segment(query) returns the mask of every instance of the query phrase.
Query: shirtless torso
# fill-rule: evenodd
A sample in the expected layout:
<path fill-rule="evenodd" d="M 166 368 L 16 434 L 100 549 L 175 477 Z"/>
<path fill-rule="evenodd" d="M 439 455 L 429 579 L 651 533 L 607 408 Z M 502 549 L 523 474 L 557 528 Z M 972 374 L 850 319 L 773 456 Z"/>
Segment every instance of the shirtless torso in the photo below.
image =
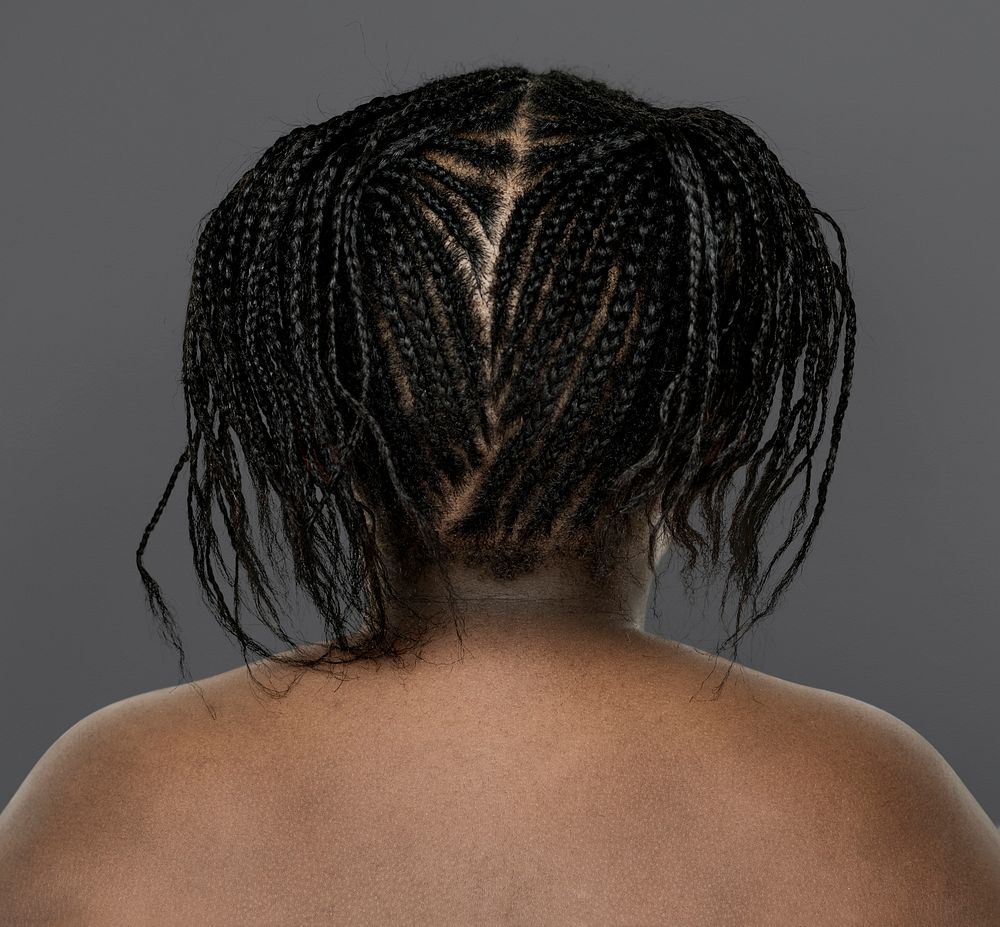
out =
<path fill-rule="evenodd" d="M 254 694 L 243 667 L 198 683 L 216 718 L 191 686 L 151 693 L 111 706 L 116 722 L 81 781 L 103 808 L 60 838 L 60 874 L 49 889 L 80 917 L 65 924 L 262 925 L 376 924 L 479 925 L 774 925 L 913 924 L 913 867 L 935 868 L 919 841 L 939 838 L 939 822 L 889 810 L 890 833 L 876 823 L 903 789 L 911 730 L 872 706 L 736 666 L 716 699 L 714 689 L 729 663 L 681 645 L 640 634 L 628 653 L 581 646 L 556 654 L 538 648 L 445 664 L 419 661 L 409 670 L 352 666 L 345 681 L 309 673 L 281 700 Z M 259 678 L 283 689 L 284 670 Z M 932 885 L 926 924 L 936 921 Z M 901 859 L 898 844 L 915 847 Z"/>

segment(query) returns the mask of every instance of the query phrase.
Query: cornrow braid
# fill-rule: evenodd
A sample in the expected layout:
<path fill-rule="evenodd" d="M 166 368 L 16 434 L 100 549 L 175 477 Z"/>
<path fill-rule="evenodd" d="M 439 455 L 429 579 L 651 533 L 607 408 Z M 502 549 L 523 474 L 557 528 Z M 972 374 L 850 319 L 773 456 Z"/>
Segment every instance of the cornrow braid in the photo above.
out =
<path fill-rule="evenodd" d="M 506 500 L 518 500 L 512 481 L 517 470 L 522 470 L 532 454 L 542 452 L 545 432 L 550 428 L 549 413 L 558 406 L 560 379 L 566 372 L 565 359 L 576 356 L 575 346 L 585 338 L 589 324 L 579 308 L 568 313 L 562 330 L 550 321 L 561 318 L 559 314 L 543 310 L 542 322 L 516 340 L 517 332 L 513 327 L 508 335 L 513 345 L 523 342 L 524 356 L 520 365 L 512 374 L 500 370 L 501 381 L 510 384 L 497 427 L 506 430 L 520 417 L 525 423 L 504 449 L 504 465 L 494 467 L 480 488 L 475 508 L 471 508 L 464 522 L 464 526 L 487 523 L 493 531 L 498 523 L 510 531 L 513 516 L 502 522 Z M 585 257 L 568 249 L 556 258 L 549 299 L 558 297 L 569 289 L 577 295 L 588 286 L 597 249 L 593 241 L 593 232 L 581 225 L 579 236 L 571 233 L 571 247 L 584 245 L 589 238 L 591 247 Z M 551 344 L 556 335 L 561 336 L 562 354 L 539 371 L 539 366 L 545 359 L 544 347 Z M 581 308 L 587 304 L 584 298 L 576 298 L 563 304 Z M 539 254 L 545 246 L 538 242 L 534 254 Z M 507 357 L 519 349 L 509 346 Z M 527 283 L 520 300 L 523 306 Z M 519 513 L 515 504 L 514 517 Z M 535 266 L 545 266 L 541 260 Z"/>
<path fill-rule="evenodd" d="M 739 593 L 734 626 L 716 650 L 732 647 L 775 607 L 808 552 L 828 493 L 852 379 L 856 323 L 843 234 L 829 214 L 815 207 L 747 121 L 705 106 L 661 108 L 602 82 L 561 71 L 504 66 L 439 77 L 403 93 L 380 96 L 321 123 L 296 127 L 267 149 L 200 224 L 185 323 L 182 361 L 187 440 L 135 554 L 150 608 L 187 674 L 177 622 L 142 560 L 144 551 L 185 463 L 189 536 L 203 601 L 243 651 L 305 668 L 331 668 L 364 658 L 400 658 L 426 635 L 420 620 L 404 633 L 386 620 L 390 605 L 412 611 L 395 585 L 399 565 L 436 569 L 450 592 L 447 564 L 460 560 L 503 578 L 526 573 L 551 554 L 570 552 L 604 576 L 638 522 L 650 529 L 649 564 L 661 529 L 686 556 L 681 573 L 686 585 L 699 563 L 713 574 L 726 567 L 723 612 L 732 587 Z M 328 647 L 310 656 L 295 648 L 282 607 L 289 569 L 322 616 Z M 805 485 L 785 540 L 765 564 L 760 541 L 777 502 L 802 474 Z M 826 459 L 807 522 L 814 459 L 824 436 L 842 336 L 844 356 Z M 293 651 L 274 655 L 248 630 L 245 606 Z M 800 549 L 761 605 L 767 580 L 804 527 Z M 830 253 L 818 218 L 832 225 L 839 243 L 839 264 Z M 255 522 L 243 491 L 244 469 L 255 489 Z M 215 511 L 234 556 L 222 552 Z M 730 491 L 738 474 L 744 481 L 730 511 Z"/>
<path fill-rule="evenodd" d="M 567 398 L 563 413 L 553 427 L 555 433 L 522 477 L 529 487 L 538 485 L 541 496 L 539 511 L 525 522 L 525 537 L 531 537 L 536 525 L 548 530 L 558 510 L 556 497 L 566 498 L 588 470 L 589 444 L 599 446 L 601 440 L 595 436 L 595 426 L 603 427 L 602 407 L 614 387 L 614 363 L 626 338 L 625 332 L 633 314 L 640 270 L 638 263 L 629 257 L 619 264 L 617 260 L 626 226 L 634 222 L 635 201 L 650 173 L 641 171 L 629 175 L 635 179 L 606 217 L 586 283 L 579 292 L 586 294 L 589 288 L 592 296 L 580 296 L 579 305 L 589 305 L 607 290 L 610 272 L 615 271 L 612 291 L 606 302 L 598 335 L 578 375 L 567 387 Z M 571 367 L 577 351 L 577 342 L 566 338 L 560 345 L 558 356 L 545 370 L 551 392 L 557 392 L 553 372 Z M 531 417 L 541 416 L 543 410 L 537 409 Z"/>

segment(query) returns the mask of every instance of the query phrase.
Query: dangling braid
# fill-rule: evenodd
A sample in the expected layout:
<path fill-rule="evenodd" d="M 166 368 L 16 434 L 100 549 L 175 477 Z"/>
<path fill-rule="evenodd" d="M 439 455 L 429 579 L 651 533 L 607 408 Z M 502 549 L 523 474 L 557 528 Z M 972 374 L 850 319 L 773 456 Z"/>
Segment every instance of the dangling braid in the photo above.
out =
<path fill-rule="evenodd" d="M 685 582 L 699 561 L 711 572 L 727 567 L 722 607 L 734 582 L 739 596 L 734 629 L 720 646 L 736 649 L 745 632 L 772 611 L 804 560 L 825 504 L 851 384 L 856 326 L 843 235 L 830 215 L 814 207 L 757 133 L 739 118 L 707 106 L 659 108 L 594 79 L 509 65 L 442 77 L 406 92 L 375 99 L 322 123 L 297 127 L 273 144 L 202 221 L 193 267 L 183 346 L 187 442 L 135 554 L 149 604 L 186 672 L 176 621 L 141 558 L 184 464 L 189 465 L 188 524 L 197 575 L 213 617 L 239 641 L 243 655 L 275 656 L 245 628 L 246 589 L 262 624 L 292 648 L 276 586 L 287 592 L 286 565 L 321 613 L 329 646 L 323 654 L 280 658 L 305 669 L 376 657 L 400 658 L 422 636 L 397 634 L 387 623 L 387 607 L 407 605 L 394 587 L 387 557 L 437 568 L 449 590 L 446 564 L 461 560 L 506 578 L 530 571 L 553 552 L 572 552 L 601 576 L 639 514 L 686 553 Z M 764 567 L 759 543 L 776 503 L 804 470 L 805 486 L 786 538 Z M 813 459 L 824 435 L 842 333 L 844 357 L 828 452 L 808 524 Z M 803 544 L 761 607 L 763 586 L 804 524 Z M 243 490 L 243 468 L 254 486 L 259 553 Z M 236 559 L 232 570 L 223 555 L 214 517 L 217 508 Z M 834 227 L 839 243 L 839 265 L 830 254 L 817 215 Z M 725 512 L 732 480 L 745 476 L 730 515 Z M 772 433 L 764 437 L 781 386 Z"/>

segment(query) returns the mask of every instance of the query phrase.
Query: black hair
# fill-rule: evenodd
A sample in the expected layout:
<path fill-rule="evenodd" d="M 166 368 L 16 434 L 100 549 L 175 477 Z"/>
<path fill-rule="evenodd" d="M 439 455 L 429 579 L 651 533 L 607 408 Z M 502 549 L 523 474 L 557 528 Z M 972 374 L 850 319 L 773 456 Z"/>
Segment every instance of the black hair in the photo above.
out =
<path fill-rule="evenodd" d="M 687 554 L 681 573 L 687 584 L 699 561 L 711 575 L 727 566 L 723 608 L 733 581 L 739 589 L 735 627 L 716 650 L 732 647 L 773 608 L 804 560 L 824 506 L 850 389 L 856 327 L 843 235 L 829 214 L 815 207 L 748 122 L 712 106 L 659 107 L 590 77 L 505 65 L 438 77 L 406 92 L 378 97 L 318 124 L 298 126 L 272 144 L 200 224 L 182 345 L 188 439 L 135 555 L 151 608 L 187 670 L 175 621 L 141 557 L 182 467 L 189 464 L 188 523 L 199 583 L 214 617 L 246 653 L 276 657 L 243 627 L 241 580 L 248 584 L 262 623 L 290 646 L 268 567 L 254 542 L 237 445 L 255 489 L 259 534 L 277 579 L 291 552 L 294 578 L 322 614 L 328 646 L 320 655 L 282 654 L 280 659 L 302 669 L 403 654 L 420 639 L 391 632 L 385 607 L 398 599 L 376 533 L 409 563 L 441 567 L 458 557 L 499 577 L 517 577 L 557 550 L 585 559 L 600 576 L 639 516 L 650 530 L 649 564 L 660 529 Z M 763 604 L 759 600 L 772 569 L 805 523 L 814 456 L 824 433 L 842 329 L 845 355 L 828 450 L 802 546 Z M 772 508 L 804 469 L 804 489 L 787 538 L 763 568 L 759 543 Z M 232 572 L 219 548 L 216 505 L 235 554 Z M 835 229 L 841 261 L 833 261 L 817 216 Z M 731 515 L 724 516 L 730 484 L 739 471 L 745 478 Z M 782 394 L 772 432 L 764 439 L 779 381 Z M 231 609 L 213 563 L 234 595 Z M 696 505 L 705 530 L 690 523 Z M 365 632 L 347 633 L 360 616 Z"/>

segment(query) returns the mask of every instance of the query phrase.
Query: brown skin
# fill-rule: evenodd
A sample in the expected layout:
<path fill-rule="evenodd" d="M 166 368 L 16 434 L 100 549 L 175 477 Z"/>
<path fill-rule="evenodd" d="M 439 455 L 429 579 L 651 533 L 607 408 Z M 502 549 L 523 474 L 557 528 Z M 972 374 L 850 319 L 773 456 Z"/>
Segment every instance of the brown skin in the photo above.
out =
<path fill-rule="evenodd" d="M 350 666 L 346 682 L 310 673 L 283 700 L 264 699 L 250 687 L 245 666 L 186 686 L 126 698 L 80 721 L 48 750 L 0 817 L 0 924 L 462 924 L 893 925 L 986 927 L 1000 922 L 1000 838 L 986 815 L 935 749 L 898 719 L 862 702 L 737 667 L 717 699 L 711 697 L 727 663 L 641 629 L 652 578 L 638 542 L 625 568 L 598 590 L 568 563 L 501 586 L 466 571 L 453 574 L 465 623 L 463 647 L 445 630 L 402 670 L 385 664 Z M 432 613 L 440 608 L 440 587 L 426 575 L 412 584 L 413 604 Z M 253 666 L 280 690 L 291 677 L 288 669 L 265 660 Z"/>
<path fill-rule="evenodd" d="M 391 627 L 407 629 L 419 621 L 416 616 L 429 621 L 435 630 L 432 644 L 449 648 L 458 643 L 453 629 L 457 621 L 465 646 L 482 646 L 509 653 L 547 639 L 555 648 L 582 644 L 592 635 L 598 636 L 601 646 L 631 645 L 638 638 L 651 638 L 643 631 L 655 577 L 647 559 L 650 534 L 637 527 L 629 544 L 623 547 L 610 574 L 595 580 L 586 565 L 569 557 L 550 557 L 530 573 L 511 579 L 497 579 L 482 571 L 457 562 L 449 566 L 450 595 L 438 571 L 427 569 L 415 574 L 389 559 L 388 566 L 395 585 L 408 609 L 390 608 L 388 618 Z M 661 531 L 654 549 L 654 564 L 658 566 L 669 544 Z"/>

